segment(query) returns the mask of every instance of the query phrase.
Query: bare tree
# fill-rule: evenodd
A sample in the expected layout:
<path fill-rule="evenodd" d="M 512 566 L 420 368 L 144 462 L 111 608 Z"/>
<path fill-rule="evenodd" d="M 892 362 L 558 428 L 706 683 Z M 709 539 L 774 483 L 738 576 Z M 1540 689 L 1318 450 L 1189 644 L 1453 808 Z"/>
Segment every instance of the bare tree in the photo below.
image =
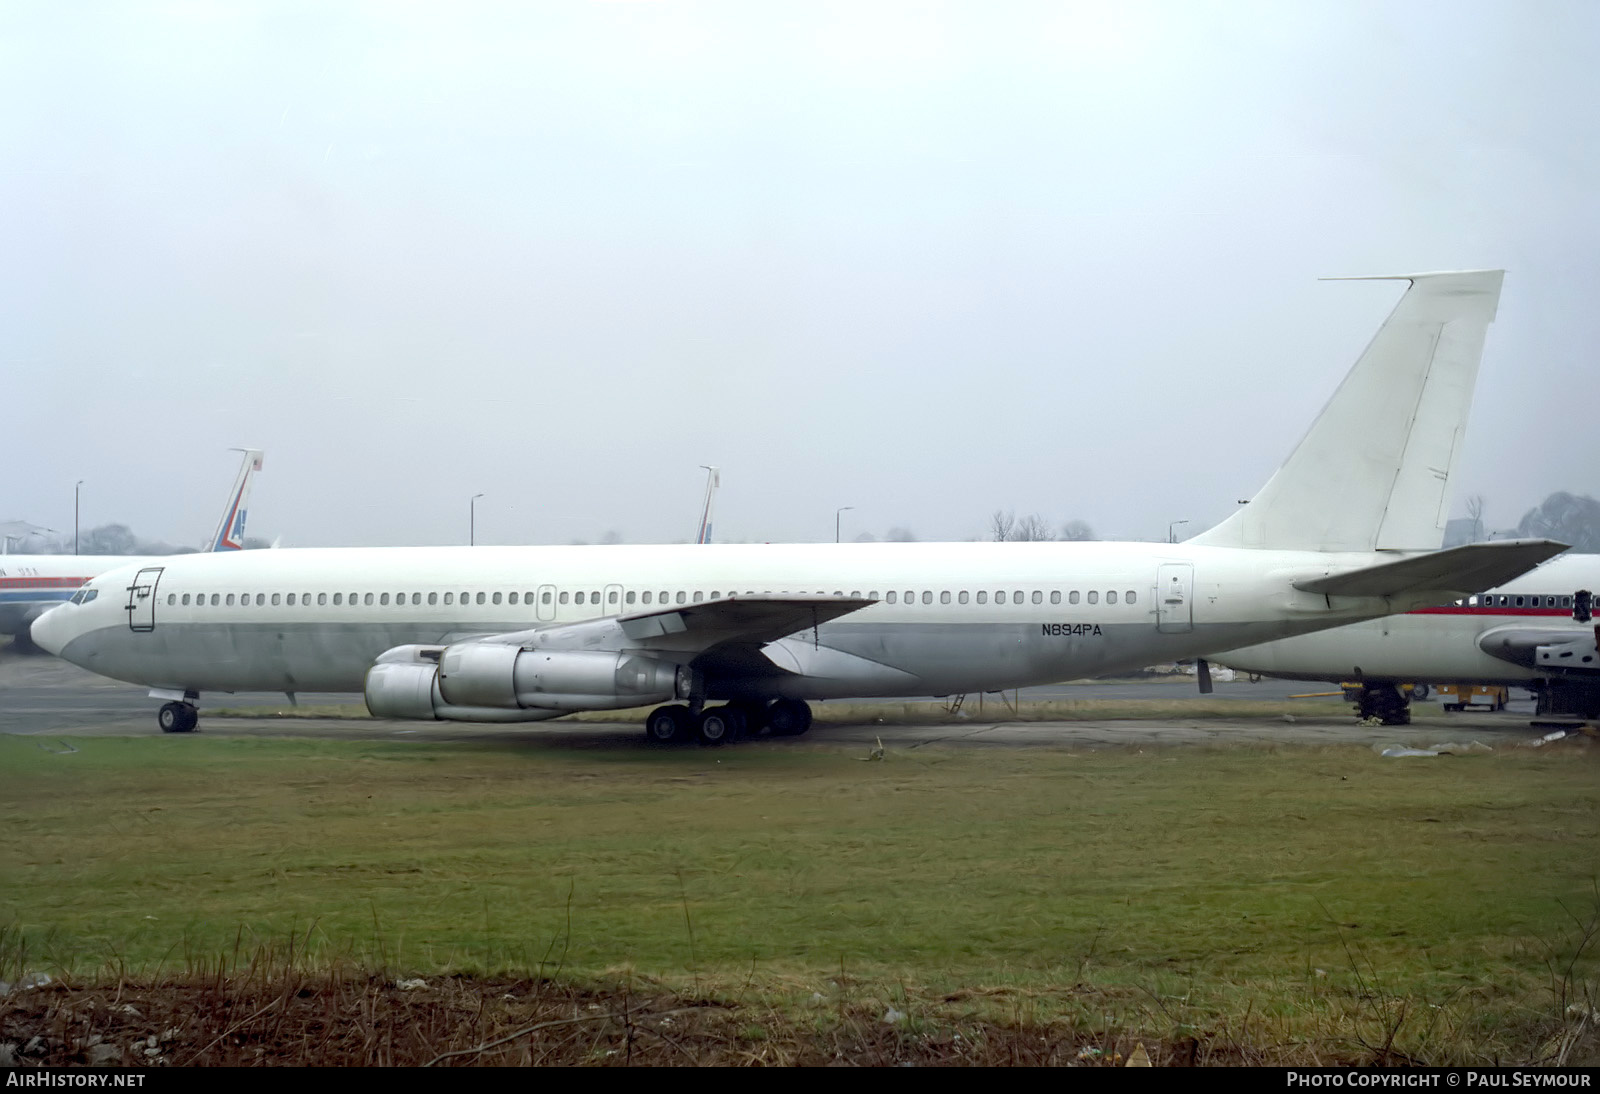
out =
<path fill-rule="evenodd" d="M 1015 526 L 1015 517 L 1013 512 L 996 510 L 991 516 L 990 531 L 990 538 L 996 542 L 1004 542 L 1012 539 Z"/>
<path fill-rule="evenodd" d="M 918 538 L 911 530 L 901 527 L 896 527 L 889 529 L 886 538 L 888 542 L 917 542 Z"/>
<path fill-rule="evenodd" d="M 1484 537 L 1484 530 L 1483 515 L 1485 504 L 1483 496 L 1475 493 L 1467 499 L 1466 504 L 1467 515 L 1472 522 L 1471 538 L 1470 542 L 1481 542 Z"/>
<path fill-rule="evenodd" d="M 1600 549 L 1600 503 L 1588 496 L 1576 496 L 1566 492 L 1557 492 L 1550 495 L 1536 508 L 1529 511 L 1518 525 L 1517 531 L 1520 536 L 1548 537 L 1570 544 L 1575 553 L 1593 553 Z"/>
<path fill-rule="evenodd" d="M 1091 526 L 1085 521 L 1075 519 L 1069 521 L 1064 525 L 1061 538 L 1066 541 L 1079 542 L 1092 541 L 1097 538 Z"/>
<path fill-rule="evenodd" d="M 1054 540 L 1055 536 L 1048 523 L 1040 516 L 1036 514 L 1031 514 L 1018 521 L 1012 533 L 1010 538 L 1016 541 L 1047 541 Z"/>

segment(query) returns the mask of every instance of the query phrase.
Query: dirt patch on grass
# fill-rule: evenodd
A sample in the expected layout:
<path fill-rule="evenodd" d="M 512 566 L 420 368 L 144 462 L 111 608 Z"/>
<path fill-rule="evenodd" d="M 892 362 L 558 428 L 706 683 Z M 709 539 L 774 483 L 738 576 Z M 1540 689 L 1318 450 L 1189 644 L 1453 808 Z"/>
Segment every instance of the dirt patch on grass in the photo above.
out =
<path fill-rule="evenodd" d="M 579 987 L 549 981 L 452 977 L 412 981 L 367 974 L 324 973 L 256 979 L 80 986 L 57 983 L 0 998 L 0 1049 L 18 1066 L 308 1066 L 635 1065 L 1020 1065 L 1119 1066 L 1135 1056 L 1138 1045 L 1156 1066 L 1283 1062 L 1273 1054 L 1219 1040 L 1091 1033 L 1056 1023 L 934 1019 L 919 1015 L 912 1004 L 818 998 L 812 1005 L 786 1010 L 733 998 L 694 998 L 639 986 Z M 1363 1052 L 1321 1063 L 1404 1063 Z"/>

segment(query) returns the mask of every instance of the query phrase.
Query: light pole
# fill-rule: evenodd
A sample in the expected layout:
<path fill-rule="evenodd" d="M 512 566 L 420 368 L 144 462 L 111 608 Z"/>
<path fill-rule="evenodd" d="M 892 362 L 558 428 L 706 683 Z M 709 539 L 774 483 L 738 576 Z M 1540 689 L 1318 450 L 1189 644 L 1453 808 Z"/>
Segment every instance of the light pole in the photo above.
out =
<path fill-rule="evenodd" d="M 836 544 L 840 542 L 840 519 L 843 511 L 852 510 L 856 507 L 852 506 L 845 506 L 839 508 L 836 512 Z"/>
<path fill-rule="evenodd" d="M 79 504 L 80 488 L 85 480 L 78 480 L 75 486 L 74 521 L 74 552 L 75 556 L 79 554 Z"/>
<path fill-rule="evenodd" d="M 472 496 L 469 502 L 469 546 L 475 546 L 475 504 L 476 500 L 484 495 L 483 492 Z"/>
<path fill-rule="evenodd" d="M 1176 526 L 1187 524 L 1189 520 L 1177 520 L 1169 523 L 1169 543 L 1176 543 L 1174 530 Z"/>

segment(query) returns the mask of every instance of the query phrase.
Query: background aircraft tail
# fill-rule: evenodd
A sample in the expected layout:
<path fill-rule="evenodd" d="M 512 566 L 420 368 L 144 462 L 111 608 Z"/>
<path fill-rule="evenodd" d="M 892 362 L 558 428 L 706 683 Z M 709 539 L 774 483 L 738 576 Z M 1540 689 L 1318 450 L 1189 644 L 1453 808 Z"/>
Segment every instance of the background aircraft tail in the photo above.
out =
<path fill-rule="evenodd" d="M 1287 461 L 1249 503 L 1218 525 L 1188 541 L 1201 545 L 1324 551 L 1435 550 L 1441 546 L 1451 497 L 1451 479 L 1460 453 L 1488 324 L 1495 318 L 1504 270 L 1483 270 L 1350 279 L 1408 280 L 1410 287 Z"/>
<path fill-rule="evenodd" d="M 701 465 L 708 473 L 706 492 L 701 519 L 695 540 L 696 544 L 708 544 L 712 542 L 712 516 L 715 493 L 720 484 L 720 473 L 718 467 Z"/>
<path fill-rule="evenodd" d="M 243 458 L 239 472 L 229 496 L 229 502 L 207 549 L 213 552 L 242 550 L 246 522 L 248 497 L 253 474 L 262 468 L 262 450 L 246 449 L 234 449 L 243 452 Z"/>

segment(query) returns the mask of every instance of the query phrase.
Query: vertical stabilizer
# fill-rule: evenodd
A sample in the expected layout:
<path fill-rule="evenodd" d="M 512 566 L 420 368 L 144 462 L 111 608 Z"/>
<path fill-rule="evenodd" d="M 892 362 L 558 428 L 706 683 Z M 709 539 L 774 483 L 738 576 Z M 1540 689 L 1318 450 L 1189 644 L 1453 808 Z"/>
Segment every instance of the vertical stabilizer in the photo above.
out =
<path fill-rule="evenodd" d="M 1288 460 L 1252 500 L 1220 524 L 1189 541 L 1201 545 L 1324 551 L 1431 550 L 1440 548 L 1451 497 L 1450 482 L 1459 457 L 1488 325 L 1495 316 L 1504 271 L 1484 270 L 1356 279 L 1408 280 L 1411 285 Z"/>
<path fill-rule="evenodd" d="M 214 552 L 238 550 L 242 549 L 246 521 L 248 497 L 253 474 L 262 468 L 262 450 L 244 449 L 234 449 L 243 453 L 241 467 L 229 496 L 229 501 L 207 550 Z"/>
<path fill-rule="evenodd" d="M 702 515 L 695 542 L 699 544 L 708 544 L 712 542 L 712 521 L 715 493 L 720 484 L 720 473 L 717 467 L 706 465 L 701 465 L 708 473 L 707 483 Z"/>

